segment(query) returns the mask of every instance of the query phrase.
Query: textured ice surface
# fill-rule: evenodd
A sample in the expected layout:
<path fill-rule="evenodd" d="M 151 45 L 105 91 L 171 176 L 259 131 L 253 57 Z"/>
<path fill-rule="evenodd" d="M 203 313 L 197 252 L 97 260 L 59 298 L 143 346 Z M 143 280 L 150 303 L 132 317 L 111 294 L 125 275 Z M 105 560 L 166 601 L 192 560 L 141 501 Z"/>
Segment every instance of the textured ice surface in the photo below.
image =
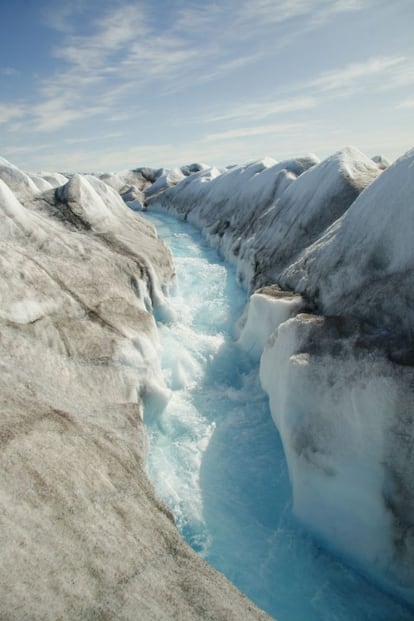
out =
<path fill-rule="evenodd" d="M 409 152 L 387 168 L 379 161 L 374 161 L 350 146 L 319 163 L 312 157 L 276 163 L 267 159 L 223 172 L 210 170 L 185 180 L 150 202 L 150 207 L 165 209 L 198 225 L 205 237 L 236 265 L 238 278 L 249 290 L 263 283 L 275 283 L 302 296 L 306 311 L 318 316 L 289 325 L 298 327 L 289 350 L 275 332 L 271 337 L 262 360 L 262 381 L 271 399 L 271 410 L 285 446 L 293 488 L 295 514 L 331 549 L 348 558 L 380 581 L 412 601 L 414 597 L 414 464 L 413 389 L 414 381 L 413 246 L 411 237 L 414 209 L 414 151 Z M 240 336 L 240 345 L 257 357 L 270 334 L 279 325 L 282 336 L 286 319 L 300 309 L 253 294 Z M 342 497 L 334 492 L 338 489 L 344 492 Z"/>
<path fill-rule="evenodd" d="M 237 342 L 240 347 L 248 353 L 258 361 L 269 338 L 272 334 L 281 324 L 292 316 L 297 314 L 305 305 L 303 298 L 299 295 L 281 290 L 278 286 L 270 286 L 258 290 L 250 296 L 248 304 L 240 321 L 240 334 Z"/>
<path fill-rule="evenodd" d="M 392 620 L 407 621 L 414 618 L 411 612 L 373 586 L 363 577 L 322 550 L 316 541 L 309 537 L 292 516 L 290 483 L 283 449 L 258 380 L 257 364 L 234 343 L 234 326 L 245 300 L 245 294 L 237 287 L 234 270 L 228 268 L 192 227 L 162 214 L 151 215 L 161 237 L 167 241 L 173 252 L 178 278 L 170 299 L 175 311 L 176 321 L 159 324 L 164 374 L 173 395 L 162 415 L 145 414 L 150 440 L 149 472 L 158 492 L 171 508 L 181 531 L 190 544 L 257 603 L 281 621 L 388 621 Z M 284 303 L 282 291 L 265 291 L 252 302 L 256 311 L 257 298 L 267 304 L 281 316 L 276 302 L 298 305 L 300 298 L 286 295 Z M 318 512 L 317 490 L 311 480 L 307 496 L 311 511 Z M 307 395 L 301 387 L 297 395 L 299 402 L 309 400 L 315 388 L 309 385 Z M 256 333 L 254 323 L 247 324 L 248 340 Z M 361 502 L 361 498 L 342 496 L 343 503 Z M 339 498 L 345 488 L 339 486 L 335 497 Z M 255 327 L 259 335 L 266 330 L 259 325 Z M 374 472 L 369 482 L 376 481 Z"/>
<path fill-rule="evenodd" d="M 268 158 L 242 166 L 237 166 L 223 172 L 213 168 L 194 175 L 149 201 L 150 208 L 161 207 L 189 220 L 204 231 L 205 236 L 219 249 L 225 257 L 236 264 L 239 279 L 244 282 L 247 288 L 274 282 L 285 267 L 305 248 L 322 234 L 328 226 L 344 213 L 361 191 L 381 173 L 377 164 L 355 148 L 348 147 L 321 162 L 313 155 L 280 162 Z"/>
<path fill-rule="evenodd" d="M 412 333 L 414 326 L 414 301 L 413 284 L 414 262 L 414 245 L 412 241 L 412 232 L 414 225 L 414 148 L 395 162 L 383 172 L 379 178 L 361 193 L 343 217 L 333 224 L 316 242 L 309 246 L 298 260 L 286 269 L 283 281 L 289 286 L 306 294 L 317 302 L 321 312 L 330 315 L 341 315 L 345 313 L 365 319 L 381 328 L 400 335 L 412 345 Z"/>
<path fill-rule="evenodd" d="M 159 502 L 145 474 L 146 436 L 141 419 L 144 401 L 154 414 L 162 408 L 168 395 L 160 370 L 157 333 L 153 312 L 166 316 L 163 291 L 173 274 L 172 260 L 164 244 L 156 239 L 153 227 L 126 207 L 116 191 L 96 178 L 74 175 L 64 188 L 41 190 L 28 175 L 2 160 L 0 164 L 0 607 L 0 618 L 9 621 L 38 621 L 112 619 L 150 621 L 210 619 L 264 621 L 268 618 L 217 572 L 212 569 L 183 542 L 166 507 Z"/>
<path fill-rule="evenodd" d="M 411 368 L 397 368 L 371 343 L 366 347 L 356 329 L 337 319 L 311 315 L 299 315 L 280 326 L 268 342 L 261 359 L 261 381 L 270 398 L 271 412 L 283 439 L 293 490 L 294 513 L 331 548 L 368 569 L 379 581 L 387 582 L 408 599 L 413 599 L 412 553 L 410 547 L 409 511 L 411 500 L 410 487 L 413 475 L 413 464 L 408 447 L 412 422 L 410 418 L 414 405 L 411 389 L 413 374 Z"/>

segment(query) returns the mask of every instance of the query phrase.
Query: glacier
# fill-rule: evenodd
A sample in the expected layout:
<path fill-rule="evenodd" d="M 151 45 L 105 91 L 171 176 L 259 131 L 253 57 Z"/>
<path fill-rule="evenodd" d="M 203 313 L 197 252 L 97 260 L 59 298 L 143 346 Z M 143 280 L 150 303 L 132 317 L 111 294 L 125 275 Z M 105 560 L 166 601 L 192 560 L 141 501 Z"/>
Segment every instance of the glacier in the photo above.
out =
<path fill-rule="evenodd" d="M 291 488 L 293 517 L 321 546 L 400 599 L 414 605 L 413 319 L 411 222 L 413 217 L 414 149 L 390 165 L 383 156 L 368 157 L 353 147 L 347 147 L 321 161 L 312 154 L 280 162 L 270 158 L 224 169 L 197 163 L 174 169 L 144 167 L 113 173 L 26 172 L 0 158 L 0 324 L 2 482 L 0 486 L 2 564 L 0 568 L 1 612 L 11 619 L 100 616 L 152 619 L 264 619 L 269 618 L 182 542 L 169 509 L 159 500 L 146 475 L 147 437 L 143 421 L 173 427 L 165 413 L 179 392 L 199 383 L 203 372 L 197 356 L 163 346 L 160 340 L 180 316 L 168 294 L 176 274 L 170 251 L 143 214 L 166 212 L 197 227 L 212 247 L 235 267 L 235 279 L 250 297 L 238 320 L 233 316 L 239 359 L 257 365 L 286 461 L 286 483 Z M 193 344 L 202 352 L 219 353 L 223 338 L 209 334 Z M 211 421 L 198 440 L 201 449 L 213 448 L 217 432 Z M 216 367 L 217 381 L 230 372 L 232 382 L 239 381 L 226 357 Z M 208 543 L 202 536 L 194 546 L 203 550 Z M 246 382 L 245 398 L 258 388 Z M 281 461 L 266 476 L 277 478 Z M 203 505 L 199 496 L 198 513 L 201 524 Z M 406 607 L 400 618 L 411 618 Z M 225 440 L 234 434 L 231 424 Z M 229 385 L 229 395 L 239 399 Z"/>
<path fill-rule="evenodd" d="M 175 272 L 168 248 L 157 237 L 153 226 L 128 209 L 117 191 L 96 176 L 44 174 L 44 184 L 2 159 L 0 169 L 0 408 L 0 548 L 0 617 L 9 620 L 106 618 L 113 619 L 264 619 L 269 618 L 184 543 L 166 506 L 158 498 L 146 475 L 147 437 L 142 419 L 144 408 L 161 412 L 171 395 L 161 371 L 156 314 L 167 318 L 169 305 L 165 292 Z"/>
<path fill-rule="evenodd" d="M 361 575 L 322 549 L 318 541 L 292 516 L 292 500 L 286 461 L 280 439 L 270 415 L 267 398 L 260 386 L 257 361 L 253 351 L 244 353 L 234 339 L 237 329 L 236 321 L 246 300 L 246 292 L 237 286 L 234 271 L 208 244 L 192 226 L 168 215 L 157 212 L 148 216 L 155 223 L 160 237 L 169 243 L 176 268 L 176 280 L 168 296 L 175 311 L 175 320 L 159 323 L 162 368 L 172 396 L 165 410 L 157 416 L 145 409 L 144 416 L 149 436 L 148 473 L 157 491 L 170 508 L 182 535 L 207 561 L 222 572 L 258 605 L 280 621 L 306 620 L 365 621 L 369 618 L 384 621 L 391 619 L 412 620 L 412 612 L 375 587 Z M 270 316 L 285 320 L 291 311 L 298 311 L 297 300 L 288 298 L 273 286 L 254 296 L 255 313 L 249 313 L 255 320 L 255 334 L 264 335 L 270 326 Z M 285 302 L 282 316 L 272 311 L 279 298 Z M 265 307 L 267 301 L 271 302 L 267 313 Z M 272 300 L 266 293 L 273 293 Z"/>
<path fill-rule="evenodd" d="M 268 159 L 223 171 L 213 169 L 197 173 L 148 201 L 147 210 L 165 210 L 200 228 L 208 241 L 236 266 L 238 280 L 252 295 L 241 323 L 240 346 L 260 360 L 260 379 L 269 396 L 272 415 L 283 441 L 293 493 L 294 513 L 324 545 L 409 602 L 414 602 L 413 422 L 413 356 L 412 245 L 409 240 L 414 204 L 414 151 L 410 151 L 388 167 L 382 158 L 369 158 L 351 146 L 319 162 L 314 155 L 278 163 Z"/>

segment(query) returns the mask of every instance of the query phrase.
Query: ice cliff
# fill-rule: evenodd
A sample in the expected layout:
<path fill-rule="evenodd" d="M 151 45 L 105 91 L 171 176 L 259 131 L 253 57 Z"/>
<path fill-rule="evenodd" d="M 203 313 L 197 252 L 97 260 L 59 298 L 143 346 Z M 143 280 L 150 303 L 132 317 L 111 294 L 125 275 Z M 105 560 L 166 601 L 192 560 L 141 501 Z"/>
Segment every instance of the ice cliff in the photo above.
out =
<path fill-rule="evenodd" d="M 268 619 L 219 574 L 205 564 L 181 539 L 169 513 L 157 499 L 144 473 L 146 442 L 142 419 L 143 407 L 161 408 L 168 396 L 159 367 L 157 334 L 154 314 L 169 312 L 163 291 L 175 272 L 167 249 L 144 220 L 127 209 L 118 192 L 123 192 L 135 202 L 155 179 L 150 169 L 108 176 L 62 175 L 55 173 L 28 174 L 2 159 L 0 163 L 0 409 L 0 550 L 0 618 L 9 620 L 36 619 L 188 619 Z"/>
<path fill-rule="evenodd" d="M 282 437 L 292 483 L 295 515 L 329 547 L 405 598 L 414 602 L 414 342 L 413 285 L 414 149 L 389 166 L 384 157 L 369 158 L 350 146 L 320 162 L 314 155 L 277 163 L 271 158 L 222 171 L 214 168 L 199 171 L 147 201 L 149 209 L 164 209 L 194 223 L 219 250 L 237 266 L 238 279 L 253 293 L 241 324 L 240 345 L 260 360 L 261 382 L 269 396 L 272 415 Z"/>

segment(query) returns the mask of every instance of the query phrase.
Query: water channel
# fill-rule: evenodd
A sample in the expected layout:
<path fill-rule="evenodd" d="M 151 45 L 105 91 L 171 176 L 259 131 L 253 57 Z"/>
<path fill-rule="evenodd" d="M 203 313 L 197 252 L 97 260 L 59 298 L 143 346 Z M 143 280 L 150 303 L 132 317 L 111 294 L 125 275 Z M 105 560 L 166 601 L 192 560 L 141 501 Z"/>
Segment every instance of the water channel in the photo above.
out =
<path fill-rule="evenodd" d="M 257 363 L 250 360 L 235 344 L 236 324 L 246 302 L 246 293 L 237 286 L 234 272 L 190 225 L 164 214 L 152 213 L 148 217 L 172 251 L 177 273 L 176 283 L 170 290 L 170 302 L 176 318 L 169 322 L 159 322 L 163 371 L 172 394 L 168 407 L 160 414 L 144 413 L 150 441 L 148 473 L 159 495 L 172 510 L 178 527 L 186 541 L 212 565 L 222 572 L 260 607 L 280 621 L 412 621 L 414 614 L 340 561 L 321 549 L 316 541 L 302 529 L 292 516 L 289 478 L 280 439 L 272 421 L 266 396 L 260 388 Z"/>

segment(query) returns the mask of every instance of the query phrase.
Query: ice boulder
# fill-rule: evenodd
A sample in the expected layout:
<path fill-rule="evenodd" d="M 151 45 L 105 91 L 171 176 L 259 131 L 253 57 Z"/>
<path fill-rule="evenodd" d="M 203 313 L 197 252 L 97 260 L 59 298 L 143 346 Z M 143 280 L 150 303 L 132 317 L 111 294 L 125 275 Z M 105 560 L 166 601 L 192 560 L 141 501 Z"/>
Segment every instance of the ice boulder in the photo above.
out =
<path fill-rule="evenodd" d="M 192 175 L 192 174 L 205 170 L 209 170 L 210 166 L 204 163 L 193 163 L 191 164 L 185 165 L 180 168 L 181 172 L 186 176 Z"/>
<path fill-rule="evenodd" d="M 134 190 L 137 192 L 143 192 L 152 182 L 152 175 L 150 175 L 150 180 L 145 174 L 144 170 L 138 169 L 134 170 L 126 170 L 113 173 L 104 173 L 96 176 L 102 181 L 104 182 L 122 195 L 129 189 Z"/>
<path fill-rule="evenodd" d="M 385 170 L 390 165 L 390 161 L 385 157 L 382 155 L 376 155 L 372 157 L 373 163 L 374 161 L 381 170 Z"/>
<path fill-rule="evenodd" d="M 130 207 L 138 211 L 143 210 L 145 197 L 144 193 L 136 188 L 137 187 L 133 186 L 127 186 L 121 191 L 121 196 L 125 203 Z"/>
<path fill-rule="evenodd" d="M 184 179 L 185 179 L 185 175 L 180 168 L 175 168 L 171 169 L 163 169 L 161 174 L 157 178 L 152 185 L 147 188 L 145 192 L 146 197 L 154 196 L 164 191 L 168 188 L 176 185 Z"/>
<path fill-rule="evenodd" d="M 301 296 L 292 292 L 282 290 L 276 285 L 271 285 L 257 290 L 250 297 L 242 318 L 240 320 L 240 333 L 237 342 L 239 346 L 250 354 L 252 358 L 259 360 L 265 346 L 268 340 L 278 327 L 292 316 L 297 314 L 305 308 L 306 304 Z"/>

